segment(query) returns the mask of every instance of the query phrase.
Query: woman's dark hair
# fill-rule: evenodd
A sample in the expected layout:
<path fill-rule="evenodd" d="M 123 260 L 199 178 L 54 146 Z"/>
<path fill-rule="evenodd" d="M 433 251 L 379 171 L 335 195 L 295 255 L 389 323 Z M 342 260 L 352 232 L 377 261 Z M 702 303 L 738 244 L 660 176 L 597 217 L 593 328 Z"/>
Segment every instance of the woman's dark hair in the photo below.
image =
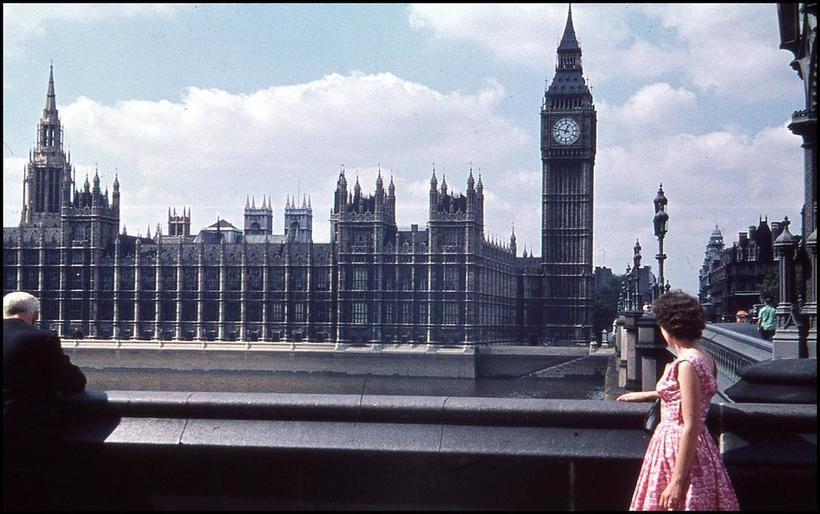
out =
<path fill-rule="evenodd" d="M 653 303 L 652 309 L 659 325 L 671 335 L 679 339 L 690 340 L 696 340 L 700 338 L 705 325 L 703 310 L 698 300 L 680 290 L 676 290 L 664 294 Z"/>

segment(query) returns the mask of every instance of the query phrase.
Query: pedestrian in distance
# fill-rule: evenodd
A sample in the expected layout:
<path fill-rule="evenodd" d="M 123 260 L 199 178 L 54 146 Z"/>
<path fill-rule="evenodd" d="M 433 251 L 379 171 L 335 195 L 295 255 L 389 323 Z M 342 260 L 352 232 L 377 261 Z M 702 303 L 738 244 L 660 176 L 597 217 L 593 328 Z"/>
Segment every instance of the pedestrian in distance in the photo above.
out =
<path fill-rule="evenodd" d="M 758 330 L 762 338 L 768 341 L 772 341 L 776 328 L 776 311 L 772 304 L 772 299 L 768 297 L 764 299 L 765 305 L 760 310 L 758 314 Z"/>

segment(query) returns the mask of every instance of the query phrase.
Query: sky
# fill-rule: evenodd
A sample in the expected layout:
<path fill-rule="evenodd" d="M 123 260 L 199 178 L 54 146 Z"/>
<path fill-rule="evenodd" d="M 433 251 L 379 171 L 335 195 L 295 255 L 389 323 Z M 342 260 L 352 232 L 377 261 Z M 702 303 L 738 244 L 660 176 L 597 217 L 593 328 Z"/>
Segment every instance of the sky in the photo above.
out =
<path fill-rule="evenodd" d="M 223 217 L 241 229 L 246 195 L 273 199 L 275 233 L 283 233 L 283 211 L 287 195 L 310 195 L 314 214 L 314 242 L 329 242 L 329 216 L 340 166 L 352 184 L 358 175 L 364 194 L 373 193 L 377 171 L 395 178 L 398 226 L 426 223 L 431 168 L 457 193 L 464 193 L 470 166 L 485 184 L 485 234 L 506 243 L 514 226 L 519 249 L 540 255 L 541 204 L 540 109 L 546 84 L 553 78 L 557 46 L 566 23 L 567 4 L 354 4 L 182 4 L 3 4 L 3 227 L 16 226 L 20 220 L 23 172 L 43 108 L 52 60 L 57 102 L 79 187 L 96 168 L 109 189 L 116 173 L 121 185 L 121 221 L 130 235 L 167 228 L 167 208 L 191 207 L 193 232 Z M 574 27 L 583 51 L 583 67 L 597 108 L 598 136 L 595 166 L 593 264 L 624 273 L 637 238 L 643 247 L 644 263 L 656 267 L 652 201 L 661 182 L 668 198 L 669 230 L 665 240 L 666 275 L 673 287 L 695 294 L 706 243 L 717 224 L 729 245 L 761 217 L 796 220 L 790 231 L 799 232 L 803 161 L 800 139 L 785 128 L 793 111 L 804 108 L 802 83 L 790 66 L 791 54 L 779 48 L 776 4 L 574 4 Z"/>

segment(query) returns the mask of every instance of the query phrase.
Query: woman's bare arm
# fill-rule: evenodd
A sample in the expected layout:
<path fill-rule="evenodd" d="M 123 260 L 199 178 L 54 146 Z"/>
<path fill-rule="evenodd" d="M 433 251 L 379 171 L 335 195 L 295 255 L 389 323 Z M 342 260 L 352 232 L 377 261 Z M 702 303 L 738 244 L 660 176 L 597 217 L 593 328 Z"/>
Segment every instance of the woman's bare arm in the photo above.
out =
<path fill-rule="evenodd" d="M 624 394 L 620 396 L 616 399 L 617 401 L 638 402 L 652 401 L 657 400 L 659 396 L 657 391 L 653 390 L 651 391 L 633 392 Z"/>

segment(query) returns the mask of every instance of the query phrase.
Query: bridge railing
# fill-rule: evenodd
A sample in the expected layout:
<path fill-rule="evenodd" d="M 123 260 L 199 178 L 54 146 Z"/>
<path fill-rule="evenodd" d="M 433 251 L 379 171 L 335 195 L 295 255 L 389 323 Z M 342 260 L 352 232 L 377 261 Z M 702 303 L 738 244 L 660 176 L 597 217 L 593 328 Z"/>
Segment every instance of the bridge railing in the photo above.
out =
<path fill-rule="evenodd" d="M 624 510 L 628 505 L 649 439 L 639 426 L 650 404 L 582 400 L 340 395 L 108 391 L 81 394 L 67 399 L 70 415 L 66 428 L 66 451 L 45 468 L 56 470 L 58 478 L 46 494 L 58 495 L 61 508 L 123 509 L 127 508 L 314 509 L 540 509 L 559 510 L 593 509 Z M 712 404 L 707 425 L 718 444 L 744 509 L 816 509 L 816 405 L 736 404 Z"/>
<path fill-rule="evenodd" d="M 616 322 L 614 341 L 620 365 L 619 386 L 628 390 L 653 390 L 665 364 L 674 358 L 674 354 L 663 339 L 653 316 L 637 312 L 627 312 L 621 314 Z M 718 392 L 725 401 L 732 402 L 724 393 L 726 389 L 740 380 L 737 371 L 744 366 L 771 359 L 773 350 L 772 343 L 736 330 L 734 324 L 707 324 L 700 341 L 703 348 L 713 357 L 718 368 Z"/>

